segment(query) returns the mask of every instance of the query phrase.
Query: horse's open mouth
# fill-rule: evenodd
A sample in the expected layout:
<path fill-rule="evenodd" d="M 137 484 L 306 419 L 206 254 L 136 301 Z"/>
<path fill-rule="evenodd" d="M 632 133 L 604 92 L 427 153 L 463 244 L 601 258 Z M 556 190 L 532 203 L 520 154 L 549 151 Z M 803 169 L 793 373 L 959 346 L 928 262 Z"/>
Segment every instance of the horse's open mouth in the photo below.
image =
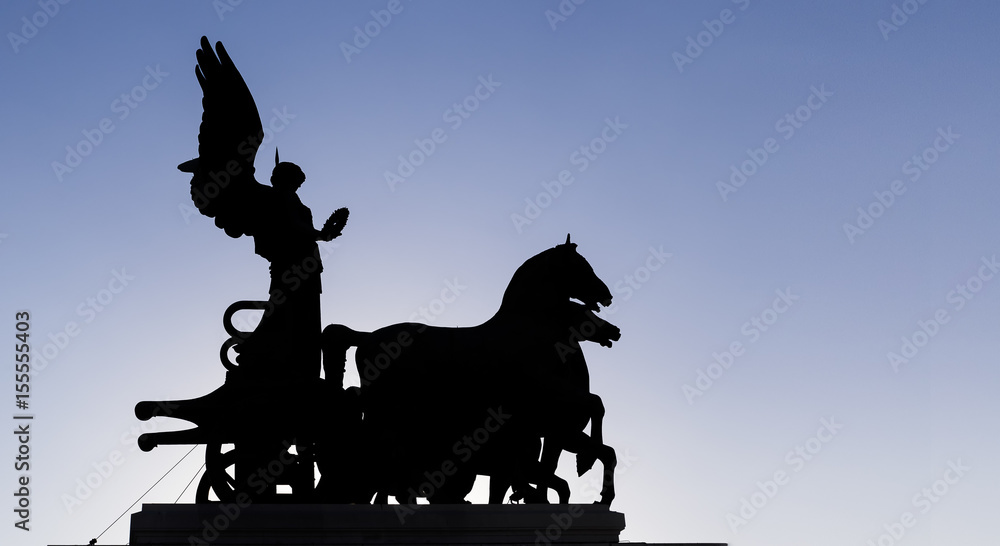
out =
<path fill-rule="evenodd" d="M 571 297 L 570 301 L 577 303 L 584 306 L 588 310 L 595 312 L 599 312 L 601 307 L 609 307 L 612 302 L 612 298 L 610 297 L 605 300 L 601 301 L 588 301 L 586 302 L 576 298 Z"/>

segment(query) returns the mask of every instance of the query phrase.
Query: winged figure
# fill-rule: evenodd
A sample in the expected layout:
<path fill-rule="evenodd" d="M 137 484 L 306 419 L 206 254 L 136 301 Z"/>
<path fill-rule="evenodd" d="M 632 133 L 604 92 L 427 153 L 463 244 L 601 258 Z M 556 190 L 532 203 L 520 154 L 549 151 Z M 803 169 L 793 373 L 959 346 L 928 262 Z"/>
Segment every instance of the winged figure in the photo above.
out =
<path fill-rule="evenodd" d="M 231 237 L 252 236 L 256 253 L 270 262 L 270 282 L 268 303 L 261 324 L 238 348 L 240 368 L 256 369 L 280 366 L 296 377 L 319 378 L 319 337 L 321 329 L 319 306 L 321 263 L 317 241 L 328 241 L 340 235 L 349 215 L 346 208 L 337 209 L 319 230 L 314 228 L 310 209 L 301 202 L 296 192 L 305 180 L 303 169 L 291 162 L 279 162 L 277 151 L 269 186 L 255 180 L 254 161 L 264 137 L 262 122 L 250 90 L 221 42 L 217 42 L 215 52 L 206 37 L 202 37 L 195 72 L 203 93 L 203 115 L 199 133 L 199 156 L 178 166 L 181 171 L 191 173 L 191 197 L 200 212 L 211 219 Z"/>

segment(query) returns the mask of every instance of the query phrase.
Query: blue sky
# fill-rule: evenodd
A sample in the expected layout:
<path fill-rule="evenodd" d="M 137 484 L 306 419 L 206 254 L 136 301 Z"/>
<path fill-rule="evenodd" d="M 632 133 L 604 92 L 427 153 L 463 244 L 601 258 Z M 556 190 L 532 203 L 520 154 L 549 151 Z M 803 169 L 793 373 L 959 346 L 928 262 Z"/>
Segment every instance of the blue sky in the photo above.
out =
<path fill-rule="evenodd" d="M 995 534 L 986 524 L 1000 479 L 997 400 L 1000 311 L 998 199 L 998 6 L 986 1 L 708 2 L 405 2 L 385 25 L 375 18 L 390 2 L 82 2 L 6 2 L 1 9 L 4 132 L 0 135 L 8 181 L 0 207 L 0 278 L 7 336 L 15 336 L 15 312 L 28 310 L 36 370 L 31 379 L 31 532 L 16 530 L 9 510 L 1 542 L 22 545 L 83 543 L 100 533 L 188 451 L 183 445 L 136 452 L 133 407 L 138 400 L 200 396 L 223 382 L 221 313 L 234 300 L 259 298 L 267 289 L 267 267 L 247 239 L 232 240 L 191 208 L 187 177 L 174 167 L 196 155 L 201 93 L 193 73 L 199 37 L 223 41 L 246 80 L 273 138 L 261 150 L 265 170 L 275 145 L 309 177 L 299 194 L 318 220 L 342 205 L 352 210 L 344 236 L 325 248 L 323 320 L 366 330 L 406 320 L 427 307 L 436 326 L 475 325 L 493 315 L 511 273 L 528 257 L 571 237 L 615 294 L 616 306 L 604 312 L 624 333 L 614 348 L 586 347 L 594 388 L 607 405 L 606 438 L 621 460 L 615 509 L 626 513 L 625 540 L 778 545 L 875 544 L 900 527 L 907 545 L 985 542 Z M 148 494 L 142 502 L 192 502 L 192 489 L 180 494 L 202 463 L 199 448 Z M 569 456 L 560 468 L 578 502 L 593 501 L 592 474 L 574 479 Z M 3 451 L 3 490 L 16 488 L 17 436 L 8 436 Z M 12 424 L 15 381 L 8 369 L 0 388 Z M 101 537 L 100 544 L 127 541 L 125 517 Z M 400 182 L 400 156 L 424 159 Z M 80 485 L 108 463 L 114 470 L 95 487 Z M 463 287 L 452 303 L 434 303 L 449 284 Z M 437 134 L 432 154 L 417 146 Z M 377 35 L 354 43 L 367 24 Z M 470 110 L 457 123 L 455 104 Z"/>

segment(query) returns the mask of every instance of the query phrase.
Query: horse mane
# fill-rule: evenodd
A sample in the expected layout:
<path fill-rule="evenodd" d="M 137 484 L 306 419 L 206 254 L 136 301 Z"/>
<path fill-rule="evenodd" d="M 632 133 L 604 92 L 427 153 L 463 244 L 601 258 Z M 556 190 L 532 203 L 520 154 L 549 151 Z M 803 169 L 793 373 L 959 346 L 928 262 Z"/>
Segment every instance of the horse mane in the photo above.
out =
<path fill-rule="evenodd" d="M 521 308 L 525 305 L 537 306 L 546 300 L 550 300 L 554 294 L 552 287 L 552 279 L 546 279 L 542 273 L 549 269 L 556 253 L 564 250 L 560 244 L 556 246 L 545 250 L 525 261 L 514 273 L 504 293 L 498 313 L 507 310 Z"/>

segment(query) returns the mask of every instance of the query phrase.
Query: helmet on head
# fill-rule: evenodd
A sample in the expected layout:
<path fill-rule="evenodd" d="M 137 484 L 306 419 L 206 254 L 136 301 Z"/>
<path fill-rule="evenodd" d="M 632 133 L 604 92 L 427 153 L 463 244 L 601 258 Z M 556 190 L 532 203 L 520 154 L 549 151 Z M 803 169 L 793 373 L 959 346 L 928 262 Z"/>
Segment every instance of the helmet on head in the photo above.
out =
<path fill-rule="evenodd" d="M 294 190 L 298 188 L 305 180 L 305 176 L 300 167 L 293 163 L 289 162 L 279 162 L 278 150 L 276 148 L 275 159 L 275 165 L 270 180 L 273 187 L 280 188 L 288 188 Z"/>

